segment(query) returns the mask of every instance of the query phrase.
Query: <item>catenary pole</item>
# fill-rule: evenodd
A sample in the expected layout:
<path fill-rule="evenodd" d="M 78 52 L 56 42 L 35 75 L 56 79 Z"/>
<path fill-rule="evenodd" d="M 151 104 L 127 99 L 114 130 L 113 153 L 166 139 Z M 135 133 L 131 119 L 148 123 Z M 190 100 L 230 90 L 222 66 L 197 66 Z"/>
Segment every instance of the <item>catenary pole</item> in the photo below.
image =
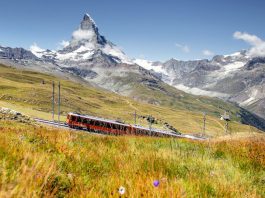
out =
<path fill-rule="evenodd" d="M 54 91 L 55 87 L 54 80 L 52 83 L 52 119 L 54 123 L 54 112 L 55 114 L 54 109 L 55 95 L 55 89 Z"/>
<path fill-rule="evenodd" d="M 60 99 L 61 101 L 60 94 L 60 90 L 61 86 L 59 81 L 58 88 L 58 123 L 60 123 L 60 101 L 61 103 Z"/>

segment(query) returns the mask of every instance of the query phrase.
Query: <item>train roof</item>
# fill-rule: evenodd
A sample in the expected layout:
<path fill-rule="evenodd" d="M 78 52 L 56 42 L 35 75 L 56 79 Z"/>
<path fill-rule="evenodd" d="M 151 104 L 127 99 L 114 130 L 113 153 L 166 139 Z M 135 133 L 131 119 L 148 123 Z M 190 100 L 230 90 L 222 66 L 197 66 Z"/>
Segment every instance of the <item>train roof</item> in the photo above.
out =
<path fill-rule="evenodd" d="M 140 129 L 148 131 L 150 130 L 149 128 L 137 125 L 124 124 L 113 120 L 97 117 L 88 115 L 84 115 L 75 113 L 69 113 L 69 115 L 79 116 L 90 119 L 100 121 L 107 122 L 112 124 L 116 124 L 129 127 L 130 126 L 132 126 L 137 129 Z M 171 135 L 178 135 L 170 131 L 167 131 L 154 128 L 151 128 L 152 131 L 155 132 Z"/>
<path fill-rule="evenodd" d="M 90 119 L 100 121 L 107 122 L 112 124 L 116 124 L 124 126 L 131 126 L 128 124 L 124 124 L 116 121 L 103 118 L 92 116 L 88 115 L 84 115 L 75 113 L 69 113 L 69 115 L 79 116 Z"/>

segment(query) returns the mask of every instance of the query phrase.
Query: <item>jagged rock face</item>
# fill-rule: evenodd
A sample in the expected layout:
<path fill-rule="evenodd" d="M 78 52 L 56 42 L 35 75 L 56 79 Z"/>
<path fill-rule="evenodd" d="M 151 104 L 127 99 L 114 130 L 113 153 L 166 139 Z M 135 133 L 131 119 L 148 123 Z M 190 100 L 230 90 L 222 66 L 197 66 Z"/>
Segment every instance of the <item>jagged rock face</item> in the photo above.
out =
<path fill-rule="evenodd" d="M 37 60 L 38 58 L 31 52 L 22 48 L 18 48 L 2 47 L 0 45 L 0 58 L 9 59 L 24 59 Z"/>
<path fill-rule="evenodd" d="M 256 57 L 254 58 L 247 62 L 248 63 L 244 66 L 246 70 L 252 70 L 259 67 L 263 64 L 265 64 L 265 57 Z"/>
<path fill-rule="evenodd" d="M 197 95 L 203 95 L 217 97 L 234 102 L 265 118 L 265 112 L 260 110 L 261 106 L 265 105 L 265 57 L 249 57 L 246 50 L 225 56 L 221 55 L 216 56 L 211 60 L 183 61 L 172 59 L 164 63 L 159 64 L 163 71 L 160 71 L 161 77 L 162 80 L 175 87 L 186 92 Z M 154 63 L 153 65 L 154 71 L 157 71 Z M 148 66 L 150 69 L 150 62 Z"/>
<path fill-rule="evenodd" d="M 75 31 L 73 33 L 72 38 L 69 45 L 64 48 L 64 49 L 59 51 L 59 53 L 65 54 L 66 53 L 72 52 L 79 49 L 83 46 L 83 52 L 84 52 L 86 48 L 87 51 L 92 50 L 98 50 L 98 49 L 103 47 L 107 44 L 107 40 L 102 36 L 100 35 L 97 27 L 92 18 L 87 14 L 85 14 L 79 28 Z"/>

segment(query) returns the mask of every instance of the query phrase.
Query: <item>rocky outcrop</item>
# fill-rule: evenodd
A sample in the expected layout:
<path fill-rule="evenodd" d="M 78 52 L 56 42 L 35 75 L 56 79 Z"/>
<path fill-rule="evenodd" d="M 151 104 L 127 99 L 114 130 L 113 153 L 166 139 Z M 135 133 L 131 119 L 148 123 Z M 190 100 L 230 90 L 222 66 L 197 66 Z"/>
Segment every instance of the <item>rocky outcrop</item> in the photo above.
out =
<path fill-rule="evenodd" d="M 0 45 L 0 58 L 5 59 L 16 59 L 14 60 L 18 59 L 31 60 L 38 60 L 38 58 L 30 51 L 26 50 L 22 48 L 18 48 L 2 47 Z"/>
<path fill-rule="evenodd" d="M 33 121 L 28 116 L 21 114 L 21 113 L 8 108 L 0 107 L 0 121 L 3 120 L 8 120 L 17 121 L 23 123 L 30 123 Z"/>

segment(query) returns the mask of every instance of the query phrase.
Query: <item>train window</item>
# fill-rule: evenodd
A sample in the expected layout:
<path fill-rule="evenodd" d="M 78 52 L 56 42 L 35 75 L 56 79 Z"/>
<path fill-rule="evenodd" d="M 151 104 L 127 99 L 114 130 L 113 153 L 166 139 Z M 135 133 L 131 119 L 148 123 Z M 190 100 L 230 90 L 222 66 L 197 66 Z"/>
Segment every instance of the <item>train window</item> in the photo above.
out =
<path fill-rule="evenodd" d="M 88 123 L 86 118 L 83 118 L 82 123 L 87 124 Z"/>
<path fill-rule="evenodd" d="M 109 128 L 111 128 L 111 124 L 110 123 L 106 123 L 106 127 Z"/>
<path fill-rule="evenodd" d="M 76 121 L 76 117 L 75 116 L 71 116 L 71 120 L 74 121 Z"/>
<path fill-rule="evenodd" d="M 67 116 L 67 119 L 71 118 L 70 117 L 69 113 Z"/>
<path fill-rule="evenodd" d="M 94 123 L 95 126 L 100 126 L 100 122 L 99 121 L 95 121 L 95 125 Z"/>
<path fill-rule="evenodd" d="M 77 122 L 81 122 L 81 117 L 78 116 L 77 118 Z"/>
<path fill-rule="evenodd" d="M 120 129 L 119 125 L 113 125 L 113 129 Z"/>

